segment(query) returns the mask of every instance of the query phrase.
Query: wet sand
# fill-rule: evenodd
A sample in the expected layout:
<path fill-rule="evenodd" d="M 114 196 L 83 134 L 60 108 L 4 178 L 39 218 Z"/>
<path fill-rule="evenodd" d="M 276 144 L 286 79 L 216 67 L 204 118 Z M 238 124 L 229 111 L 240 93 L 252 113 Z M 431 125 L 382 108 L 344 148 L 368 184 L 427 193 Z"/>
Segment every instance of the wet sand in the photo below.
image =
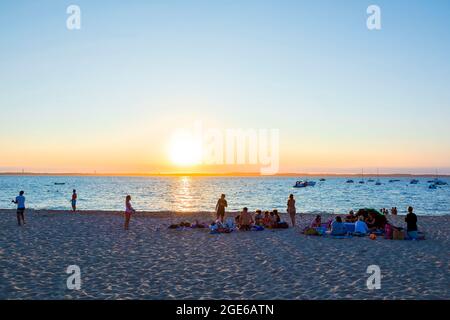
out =
<path fill-rule="evenodd" d="M 419 228 L 426 233 L 427 239 L 423 241 L 396 241 L 379 238 L 374 241 L 367 238 L 335 239 L 300 235 L 300 229 L 313 219 L 313 215 L 299 215 L 299 227 L 282 230 L 265 230 L 261 232 L 235 232 L 230 234 L 212 235 L 205 229 L 171 230 L 167 228 L 171 223 L 197 219 L 210 222 L 214 216 L 209 213 L 139 213 L 131 219 L 130 231 L 123 231 L 123 218 L 121 212 L 101 212 L 87 211 L 75 214 L 62 211 L 26 211 L 27 226 L 19 228 L 16 224 L 15 210 L 0 210 L 0 299 L 450 299 L 450 216 L 433 216 L 419 217 Z M 381 290 L 369 290 L 365 283 L 369 276 L 366 272 L 368 265 L 379 265 L 382 275 Z M 68 290 L 66 268 L 70 265 L 78 265 L 81 269 L 81 290 Z M 396 225 L 404 226 L 403 217 L 389 217 Z"/>

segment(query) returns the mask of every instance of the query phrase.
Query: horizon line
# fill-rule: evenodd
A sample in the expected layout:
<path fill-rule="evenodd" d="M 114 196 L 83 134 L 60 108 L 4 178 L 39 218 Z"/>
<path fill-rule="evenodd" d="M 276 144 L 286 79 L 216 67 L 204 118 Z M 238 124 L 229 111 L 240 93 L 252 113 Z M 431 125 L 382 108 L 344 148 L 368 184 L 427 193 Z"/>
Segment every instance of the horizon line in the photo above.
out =
<path fill-rule="evenodd" d="M 188 172 L 168 173 L 164 172 L 158 173 L 80 173 L 68 172 L 64 173 L 38 172 L 0 172 L 0 176 L 88 176 L 99 177 L 103 176 L 132 177 L 168 177 L 173 176 L 177 177 L 182 176 L 199 176 L 238 177 L 280 177 L 309 176 L 351 177 L 411 177 L 434 177 L 438 176 L 445 177 L 450 177 L 450 174 L 422 173 L 394 173 L 388 174 L 368 173 L 363 175 L 360 173 L 330 173 L 316 172 L 318 173 L 310 172 L 311 173 L 303 172 L 292 172 L 280 173 L 272 175 L 264 175 L 258 172 L 237 172 L 221 173 L 207 172 L 203 173 L 199 172 Z"/>

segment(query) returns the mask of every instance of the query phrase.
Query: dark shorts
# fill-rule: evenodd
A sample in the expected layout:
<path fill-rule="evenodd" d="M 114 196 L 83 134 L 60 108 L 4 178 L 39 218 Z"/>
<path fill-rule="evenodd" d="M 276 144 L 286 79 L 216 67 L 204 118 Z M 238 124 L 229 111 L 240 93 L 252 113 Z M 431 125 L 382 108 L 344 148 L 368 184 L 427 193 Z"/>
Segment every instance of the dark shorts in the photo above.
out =
<path fill-rule="evenodd" d="M 17 214 L 19 214 L 23 215 L 25 210 L 25 208 L 20 208 L 18 209 L 17 210 Z"/>

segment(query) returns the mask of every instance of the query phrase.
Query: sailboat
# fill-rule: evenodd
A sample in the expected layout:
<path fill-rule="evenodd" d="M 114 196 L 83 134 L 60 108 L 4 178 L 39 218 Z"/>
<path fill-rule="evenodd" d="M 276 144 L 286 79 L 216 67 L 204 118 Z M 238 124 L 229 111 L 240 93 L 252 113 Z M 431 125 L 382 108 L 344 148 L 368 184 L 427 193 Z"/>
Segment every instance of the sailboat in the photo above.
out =
<path fill-rule="evenodd" d="M 364 172 L 362 168 L 362 177 L 361 175 L 362 179 L 362 180 L 359 181 L 359 184 L 364 184 L 365 183 L 364 178 Z"/>
<path fill-rule="evenodd" d="M 378 186 L 382 184 L 379 179 L 379 169 L 377 169 L 377 180 L 375 184 L 376 185 Z"/>

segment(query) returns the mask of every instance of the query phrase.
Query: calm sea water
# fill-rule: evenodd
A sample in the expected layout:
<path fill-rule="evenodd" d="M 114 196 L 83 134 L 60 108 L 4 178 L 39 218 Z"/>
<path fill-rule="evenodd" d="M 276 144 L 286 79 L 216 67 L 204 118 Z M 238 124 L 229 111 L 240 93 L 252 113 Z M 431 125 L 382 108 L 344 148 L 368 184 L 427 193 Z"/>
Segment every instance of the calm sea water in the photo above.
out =
<path fill-rule="evenodd" d="M 102 177 L 50 176 L 0 176 L 0 209 L 15 208 L 11 201 L 21 189 L 26 192 L 27 207 L 37 209 L 69 209 L 72 189 L 77 189 L 79 198 L 78 207 L 83 210 L 124 210 L 124 197 L 128 194 L 132 195 L 134 207 L 138 210 L 155 211 L 213 211 L 217 200 L 221 193 L 226 193 L 230 210 L 238 210 L 245 206 L 251 209 L 271 209 L 276 208 L 285 212 L 285 206 L 288 195 L 293 192 L 297 200 L 297 210 L 301 212 L 324 212 L 345 213 L 352 209 L 363 207 L 379 208 L 397 206 L 400 214 L 405 213 L 407 206 L 413 205 L 419 215 L 437 215 L 450 214 L 450 186 L 444 186 L 434 190 L 428 189 L 430 178 L 421 178 L 418 185 L 410 185 L 410 178 L 401 178 L 399 182 L 389 183 L 390 178 L 380 178 L 382 185 L 376 186 L 374 182 L 359 184 L 356 178 L 354 184 L 346 184 L 346 178 L 328 178 L 323 182 L 319 182 L 319 178 L 308 179 L 317 182 L 316 186 L 298 189 L 292 187 L 297 179 L 285 177 Z M 54 183 L 66 183 L 58 186 Z M 442 179 L 449 183 L 450 179 Z"/>

